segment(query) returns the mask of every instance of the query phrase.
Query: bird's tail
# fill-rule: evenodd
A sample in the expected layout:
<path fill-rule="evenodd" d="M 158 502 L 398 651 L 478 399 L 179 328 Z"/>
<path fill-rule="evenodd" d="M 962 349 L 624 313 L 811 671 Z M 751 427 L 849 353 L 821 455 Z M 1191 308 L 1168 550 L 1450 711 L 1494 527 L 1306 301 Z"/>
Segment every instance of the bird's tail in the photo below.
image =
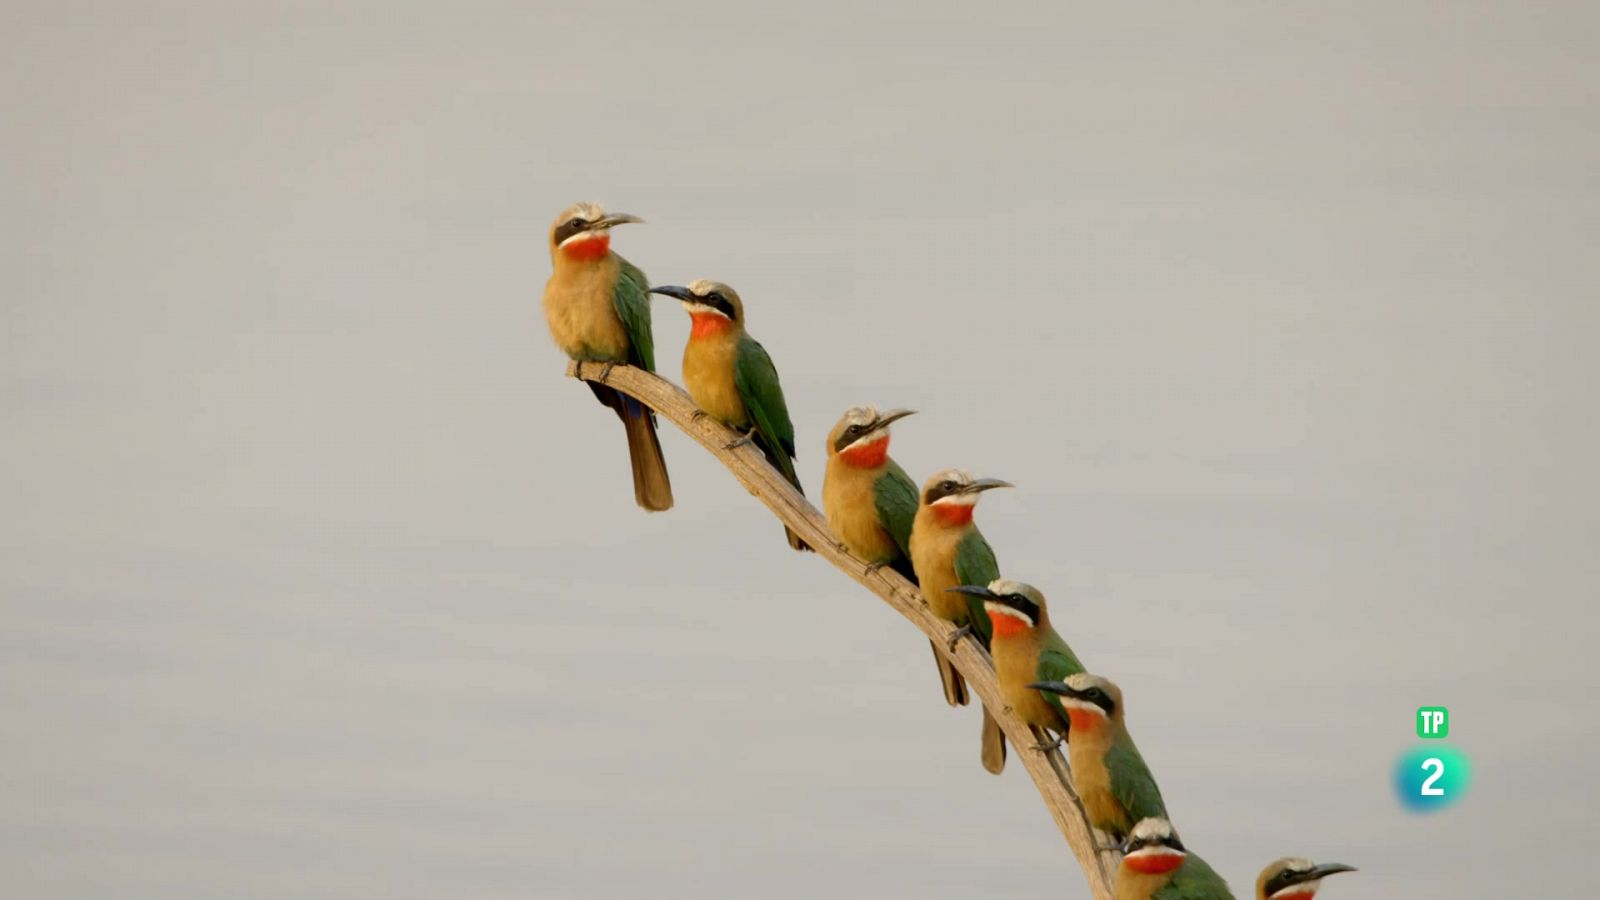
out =
<path fill-rule="evenodd" d="M 637 506 L 650 511 L 662 511 L 670 509 L 674 503 L 669 477 L 659 442 L 653 413 L 641 403 L 608 387 L 588 382 L 599 401 L 615 411 L 623 423 L 627 437 Z"/>
<path fill-rule="evenodd" d="M 969 698 L 964 679 L 954 665 L 941 651 L 936 642 L 930 642 L 943 687 L 945 698 L 950 705 L 955 706 L 968 705 Z"/>
<path fill-rule="evenodd" d="M 981 757 L 984 768 L 989 772 L 997 775 L 1003 772 L 1007 756 L 1005 735 L 985 705 L 983 711 Z"/>
<path fill-rule="evenodd" d="M 771 465 L 799 492 L 804 495 L 803 488 L 794 469 L 793 462 L 782 449 L 770 446 L 764 435 L 757 435 L 757 444 Z M 810 552 L 814 550 L 800 536 L 786 525 L 785 532 L 789 546 L 797 551 Z"/>

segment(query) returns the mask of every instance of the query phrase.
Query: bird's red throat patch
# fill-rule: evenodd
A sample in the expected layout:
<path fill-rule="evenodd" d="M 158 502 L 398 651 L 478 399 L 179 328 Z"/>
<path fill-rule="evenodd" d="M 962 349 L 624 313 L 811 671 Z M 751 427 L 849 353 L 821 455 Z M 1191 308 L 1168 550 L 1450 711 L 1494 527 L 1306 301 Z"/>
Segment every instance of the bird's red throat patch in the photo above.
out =
<path fill-rule="evenodd" d="M 884 464 L 887 459 L 887 454 L 890 438 L 886 435 L 877 440 L 863 445 L 849 447 L 839 453 L 840 460 L 852 466 L 862 468 L 875 468 Z"/>
<path fill-rule="evenodd" d="M 732 320 L 722 315 L 715 313 L 691 313 L 690 340 L 703 339 L 723 335 L 731 329 L 733 324 Z"/>
<path fill-rule="evenodd" d="M 585 233 L 568 240 L 560 246 L 561 253 L 569 259 L 582 262 L 593 262 L 604 258 L 609 251 L 609 231 Z"/>
<path fill-rule="evenodd" d="M 1066 711 L 1070 721 L 1071 729 L 1078 732 L 1085 733 L 1091 732 L 1099 726 L 1103 720 L 1102 717 L 1086 710 L 1068 707 Z"/>
<path fill-rule="evenodd" d="M 1001 612 L 986 610 L 993 627 L 994 637 L 1009 638 L 1024 634 L 1030 630 L 1030 626 L 1022 620 L 1014 616 Z"/>
<path fill-rule="evenodd" d="M 939 521 L 946 526 L 962 526 L 972 522 L 975 505 L 971 504 L 949 503 L 932 505 L 932 510 Z"/>
<path fill-rule="evenodd" d="M 1142 853 L 1129 856 L 1124 858 L 1122 865 L 1139 874 L 1150 875 L 1157 875 L 1169 873 L 1179 867 L 1184 862 L 1185 856 L 1179 853 Z"/>

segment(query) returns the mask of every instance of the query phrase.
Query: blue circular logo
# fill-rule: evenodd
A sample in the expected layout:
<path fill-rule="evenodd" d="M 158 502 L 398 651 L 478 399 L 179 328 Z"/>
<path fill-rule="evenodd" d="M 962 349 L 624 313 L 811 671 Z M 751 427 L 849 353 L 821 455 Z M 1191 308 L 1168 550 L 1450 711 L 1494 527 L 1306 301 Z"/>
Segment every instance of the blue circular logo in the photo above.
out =
<path fill-rule="evenodd" d="M 1414 747 L 1402 753 L 1394 769 L 1394 785 L 1399 800 L 1404 807 L 1415 812 L 1424 813 L 1440 811 L 1458 801 L 1468 790 L 1471 779 L 1471 765 L 1465 753 L 1449 745 L 1434 744 Z"/>

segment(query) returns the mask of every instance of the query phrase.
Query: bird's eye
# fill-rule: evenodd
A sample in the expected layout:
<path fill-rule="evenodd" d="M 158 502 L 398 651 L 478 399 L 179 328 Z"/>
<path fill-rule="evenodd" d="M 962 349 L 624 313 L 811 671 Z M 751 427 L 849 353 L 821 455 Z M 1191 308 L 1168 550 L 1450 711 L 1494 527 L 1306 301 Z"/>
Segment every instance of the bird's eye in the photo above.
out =
<path fill-rule="evenodd" d="M 855 435 L 860 433 L 862 429 L 861 425 L 852 424 L 846 428 L 846 434 Z"/>
<path fill-rule="evenodd" d="M 955 482 L 946 479 L 940 486 L 943 491 L 953 491 L 956 487 Z"/>
<path fill-rule="evenodd" d="M 1008 599 L 1020 603 L 1027 602 L 1027 599 L 1019 593 L 1013 593 L 1008 595 Z"/>
<path fill-rule="evenodd" d="M 575 217 L 567 223 L 569 228 L 576 230 L 580 230 L 588 224 L 586 220 L 580 217 Z"/>

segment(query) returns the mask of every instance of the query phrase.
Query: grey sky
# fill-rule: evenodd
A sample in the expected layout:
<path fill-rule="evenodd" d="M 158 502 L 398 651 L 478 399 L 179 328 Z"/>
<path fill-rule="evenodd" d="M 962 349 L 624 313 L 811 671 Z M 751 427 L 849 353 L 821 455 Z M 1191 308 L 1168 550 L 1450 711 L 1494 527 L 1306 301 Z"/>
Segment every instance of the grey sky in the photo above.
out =
<path fill-rule="evenodd" d="M 1244 892 L 1261 864 L 1288 852 L 1357 864 L 1325 897 L 1575 896 L 1573 840 L 1592 833 L 1597 489 L 1596 370 L 1600 19 L 1590 4 L 1232 4 L 1133 10 L 1099 4 L 607 4 L 11 3 L 0 6 L 0 413 L 0 748 L 0 894 L 27 898 L 1084 896 L 1078 873 L 1018 765 L 997 780 L 977 765 L 977 713 L 943 706 L 925 641 L 827 565 L 785 549 L 778 525 L 696 446 L 664 431 L 679 507 L 654 518 L 633 509 L 620 427 L 562 372 L 538 310 L 548 221 L 570 201 L 596 198 L 651 222 L 618 230 L 614 245 L 662 283 L 712 276 L 735 285 L 782 373 L 799 431 L 802 479 L 817 493 L 824 431 L 849 404 L 920 408 L 897 430 L 894 455 L 916 475 L 957 464 L 1022 486 L 988 496 L 978 514 L 1008 574 L 1041 585 L 1079 653 L 1126 688 L 1131 722 L 1187 840 Z M 1473 795 L 1434 819 L 1402 813 L 1388 781 L 1421 704 L 1449 705 L 1455 741 L 1478 765 Z M 675 379 L 687 322 L 663 303 L 655 327 L 664 371 Z"/>

